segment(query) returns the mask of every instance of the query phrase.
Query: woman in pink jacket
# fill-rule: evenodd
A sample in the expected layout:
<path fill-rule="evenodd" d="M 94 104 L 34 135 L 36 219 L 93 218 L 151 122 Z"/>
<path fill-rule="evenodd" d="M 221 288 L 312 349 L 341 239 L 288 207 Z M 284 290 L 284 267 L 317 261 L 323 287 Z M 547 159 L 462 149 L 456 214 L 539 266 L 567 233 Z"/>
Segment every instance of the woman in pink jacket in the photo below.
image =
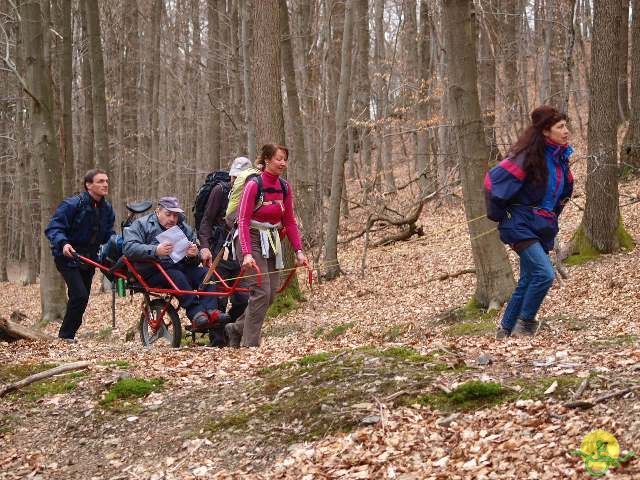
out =
<path fill-rule="evenodd" d="M 295 251 L 296 259 L 296 266 L 303 266 L 307 261 L 302 249 L 300 233 L 295 219 L 291 186 L 281 176 L 286 168 L 288 160 L 288 148 L 279 145 L 265 144 L 255 164 L 263 171 L 259 176 L 249 177 L 243 189 L 237 216 L 238 235 L 235 240 L 235 254 L 246 270 L 258 268 L 261 273 L 261 283 L 259 287 L 255 277 L 249 277 L 250 298 L 244 314 L 234 323 L 227 324 L 225 328 L 229 339 L 229 345 L 233 347 L 243 346 L 248 347 L 259 346 L 262 326 L 268 308 L 274 300 L 279 284 L 279 270 L 283 268 L 282 249 L 279 232 L 283 228 Z"/>

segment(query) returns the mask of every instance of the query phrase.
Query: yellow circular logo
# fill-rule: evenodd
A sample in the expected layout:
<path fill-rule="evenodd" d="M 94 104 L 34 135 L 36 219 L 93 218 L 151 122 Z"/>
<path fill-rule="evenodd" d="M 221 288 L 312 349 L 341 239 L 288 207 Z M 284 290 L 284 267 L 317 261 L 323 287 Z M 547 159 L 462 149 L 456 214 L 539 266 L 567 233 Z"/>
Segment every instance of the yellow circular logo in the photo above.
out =
<path fill-rule="evenodd" d="M 584 461 L 587 472 L 591 475 L 596 477 L 603 476 L 610 468 L 619 466 L 623 462 L 632 457 L 637 457 L 634 453 L 630 452 L 621 459 L 618 459 L 620 452 L 620 447 L 618 442 L 612 434 L 603 430 L 595 430 L 586 435 L 580 446 L 580 450 L 572 450 L 568 453 L 580 455 Z"/>
<path fill-rule="evenodd" d="M 595 430 L 585 436 L 580 446 L 580 451 L 592 456 L 593 460 L 589 462 L 589 468 L 593 474 L 606 471 L 609 463 L 604 461 L 597 461 L 598 458 L 608 457 L 612 459 L 617 459 L 620 452 L 619 444 L 616 438 L 609 432 L 602 430 Z"/>

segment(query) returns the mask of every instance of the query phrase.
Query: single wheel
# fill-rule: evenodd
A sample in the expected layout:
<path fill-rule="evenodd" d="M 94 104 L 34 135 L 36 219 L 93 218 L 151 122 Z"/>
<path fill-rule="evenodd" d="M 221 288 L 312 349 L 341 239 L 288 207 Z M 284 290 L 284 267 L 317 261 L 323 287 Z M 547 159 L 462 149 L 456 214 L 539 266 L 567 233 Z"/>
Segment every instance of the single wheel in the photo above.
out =
<path fill-rule="evenodd" d="M 182 335 L 182 329 L 177 311 L 171 303 L 163 299 L 154 299 L 148 303 L 148 305 L 143 311 L 140 318 L 140 335 L 142 343 L 145 347 L 150 347 L 157 342 L 161 344 L 168 343 L 175 348 L 180 346 Z"/>

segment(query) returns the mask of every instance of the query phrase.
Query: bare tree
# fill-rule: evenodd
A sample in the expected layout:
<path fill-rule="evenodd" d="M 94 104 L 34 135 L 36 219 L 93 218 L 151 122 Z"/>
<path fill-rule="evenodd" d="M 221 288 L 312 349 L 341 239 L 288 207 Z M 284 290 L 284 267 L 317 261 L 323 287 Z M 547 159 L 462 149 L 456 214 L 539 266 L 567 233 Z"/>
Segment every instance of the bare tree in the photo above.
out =
<path fill-rule="evenodd" d="M 620 161 L 622 169 L 622 173 L 631 172 L 637 175 L 640 171 L 640 0 L 633 0 L 632 40 L 631 73 L 631 104 L 629 124 L 623 143 L 620 156 Z"/>
<path fill-rule="evenodd" d="M 41 225 L 45 225 L 49 216 L 62 196 L 61 180 L 58 174 L 61 166 L 58 155 L 58 148 L 53 115 L 53 96 L 49 66 L 45 62 L 45 49 L 44 38 L 50 38 L 46 34 L 48 25 L 44 24 L 40 2 L 22 2 L 20 6 L 21 24 L 24 40 L 26 79 L 22 81 L 23 87 L 31 99 L 31 130 L 34 160 L 38 166 L 41 214 Z M 40 249 L 41 255 L 40 284 L 42 315 L 43 322 L 61 319 L 65 309 L 65 297 L 62 280 L 55 268 L 47 239 L 41 234 Z"/>
<path fill-rule="evenodd" d="M 326 275 L 327 279 L 333 279 L 340 275 L 340 268 L 337 256 L 337 241 L 340 213 L 340 209 L 344 177 L 344 164 L 346 152 L 346 144 L 347 112 L 350 86 L 353 19 L 353 9 L 352 0 L 347 0 L 345 4 L 345 16 L 342 42 L 340 77 L 336 117 L 336 147 L 334 151 L 331 187 L 331 193 L 325 249 Z"/>
<path fill-rule="evenodd" d="M 280 0 L 280 29 L 282 34 L 281 47 L 283 74 L 286 88 L 288 111 L 292 127 L 293 147 L 293 178 L 297 201 L 296 206 L 297 213 L 301 217 L 303 230 L 308 228 L 305 238 L 311 233 L 314 215 L 313 186 L 312 170 L 307 158 L 304 134 L 304 125 L 302 119 L 296 82 L 295 69 L 289 22 L 289 15 L 286 0 Z"/>
<path fill-rule="evenodd" d="M 80 0 L 86 2 L 86 9 L 89 52 L 92 86 L 93 120 L 95 159 L 94 164 L 99 167 L 108 170 L 110 166 L 109 155 L 108 125 L 105 89 L 105 78 L 103 52 L 101 42 L 101 30 L 99 5 L 97 0 Z"/>
<path fill-rule="evenodd" d="M 509 298 L 514 286 L 513 274 L 504 248 L 500 243 L 493 223 L 485 218 L 483 177 L 488 165 L 489 151 L 485 142 L 477 86 L 476 55 L 476 23 L 472 0 L 443 0 L 443 26 L 445 33 L 445 50 L 449 73 L 449 96 L 450 110 L 458 145 L 465 211 L 468 225 L 476 271 L 477 284 L 474 296 L 477 302 L 484 307 L 495 308 Z"/>
<path fill-rule="evenodd" d="M 618 86 L 618 60 L 611 52 L 611 45 L 615 45 L 619 36 L 620 17 L 622 10 L 620 1 L 594 0 L 593 34 L 590 83 L 587 171 L 585 212 L 580 226 L 574 237 L 574 252 L 583 252 L 594 249 L 604 253 L 616 252 L 621 246 L 625 233 L 619 205 L 617 150 Z"/>

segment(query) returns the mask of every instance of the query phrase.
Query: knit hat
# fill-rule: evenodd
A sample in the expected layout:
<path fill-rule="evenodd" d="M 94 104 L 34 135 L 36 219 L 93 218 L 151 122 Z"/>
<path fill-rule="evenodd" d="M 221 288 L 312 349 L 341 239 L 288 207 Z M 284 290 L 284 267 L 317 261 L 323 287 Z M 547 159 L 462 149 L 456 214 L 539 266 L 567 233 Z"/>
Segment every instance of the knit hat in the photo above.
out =
<path fill-rule="evenodd" d="M 539 131 L 548 129 L 558 122 L 563 120 L 567 120 L 566 114 L 560 112 L 552 106 L 546 105 L 542 105 L 531 112 L 532 125 Z"/>

